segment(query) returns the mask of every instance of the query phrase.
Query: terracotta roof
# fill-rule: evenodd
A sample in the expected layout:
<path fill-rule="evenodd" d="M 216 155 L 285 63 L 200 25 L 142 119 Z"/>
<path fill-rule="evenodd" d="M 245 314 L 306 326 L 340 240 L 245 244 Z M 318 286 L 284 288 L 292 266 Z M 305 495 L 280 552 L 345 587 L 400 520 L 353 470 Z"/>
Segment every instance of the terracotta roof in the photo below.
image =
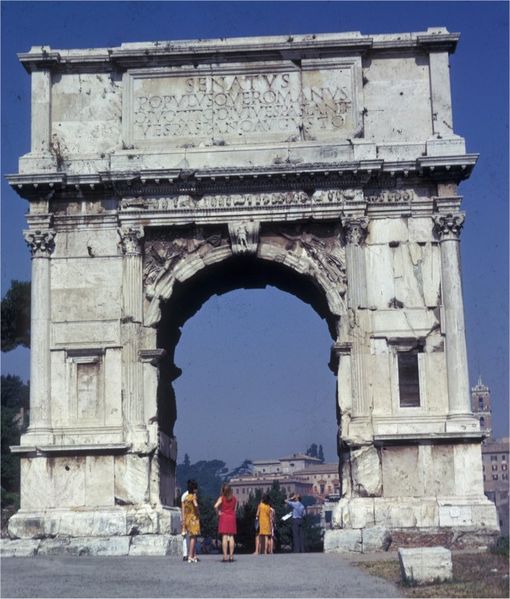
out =
<path fill-rule="evenodd" d="M 311 461 L 315 461 L 319 462 L 321 461 L 317 458 L 312 457 L 308 455 L 300 453 L 296 453 L 291 455 L 280 458 L 279 461 L 286 460 L 284 461 L 291 460 L 300 460 L 305 459 Z"/>
<path fill-rule="evenodd" d="M 318 473 L 332 473 L 339 474 L 339 467 L 337 463 L 333 463 L 329 464 L 320 464 L 309 466 L 306 468 L 294 471 L 294 475 L 299 475 L 303 474 L 304 475 Z"/>

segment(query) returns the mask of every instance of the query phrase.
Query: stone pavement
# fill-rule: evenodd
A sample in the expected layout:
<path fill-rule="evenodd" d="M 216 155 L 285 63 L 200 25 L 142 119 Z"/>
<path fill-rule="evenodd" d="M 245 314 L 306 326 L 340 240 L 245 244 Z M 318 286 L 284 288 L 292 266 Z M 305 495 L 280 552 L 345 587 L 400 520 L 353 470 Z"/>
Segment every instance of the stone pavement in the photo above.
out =
<path fill-rule="evenodd" d="M 265 599 L 275 597 L 400 597 L 398 589 L 390 583 L 362 572 L 337 554 L 279 554 L 271 556 L 239 555 L 234 563 L 222 563 L 218 555 L 202 556 L 199 564 L 188 564 L 175 557 L 58 557 L 2 558 L 1 597 L 5 599 L 9 597 L 174 597 L 261 597 Z"/>

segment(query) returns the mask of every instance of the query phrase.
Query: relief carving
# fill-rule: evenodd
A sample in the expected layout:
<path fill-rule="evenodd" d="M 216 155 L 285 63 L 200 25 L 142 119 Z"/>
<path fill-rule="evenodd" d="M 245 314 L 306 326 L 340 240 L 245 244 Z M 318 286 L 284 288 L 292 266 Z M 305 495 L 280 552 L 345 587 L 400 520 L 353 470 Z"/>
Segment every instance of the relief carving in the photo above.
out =
<path fill-rule="evenodd" d="M 279 229 L 280 236 L 292 243 L 287 244 L 285 249 L 292 253 L 300 248 L 310 262 L 330 283 L 335 285 L 335 289 L 342 295 L 346 292 L 347 286 L 347 277 L 345 255 L 345 250 L 341 245 L 338 234 L 322 238 L 301 226 L 297 235 L 293 235 L 283 228 Z"/>
<path fill-rule="evenodd" d="M 154 287 L 163 275 L 172 271 L 181 259 L 211 248 L 216 248 L 228 242 L 219 231 L 204 232 L 201 227 L 195 229 L 173 233 L 172 235 L 167 234 L 155 239 L 148 239 L 145 244 L 143 275 L 143 282 L 146 287 Z"/>
<path fill-rule="evenodd" d="M 365 190 L 364 196 L 367 203 L 372 204 L 382 203 L 383 204 L 390 204 L 407 203 L 412 202 L 415 193 L 411 190 Z"/>
<path fill-rule="evenodd" d="M 363 201 L 363 193 L 361 189 L 336 189 L 332 190 L 318 190 L 313 195 L 313 202 L 317 204 L 342 204 L 354 201 Z"/>
<path fill-rule="evenodd" d="M 48 258 L 53 253 L 55 246 L 55 241 L 54 241 L 56 233 L 52 230 L 28 230 L 23 233 L 25 241 L 29 247 L 32 257 L 44 257 Z"/>
<path fill-rule="evenodd" d="M 456 214 L 442 214 L 433 216 L 434 226 L 434 231 L 436 235 L 441 241 L 448 240 L 459 240 L 461 231 L 464 223 L 465 218 L 463 214 L 458 213 Z"/>
<path fill-rule="evenodd" d="M 123 227 L 116 229 L 120 238 L 120 244 L 123 254 L 128 255 L 141 255 L 142 251 L 142 246 L 144 234 L 144 230 L 142 226 L 132 226 L 128 227 Z"/>
<path fill-rule="evenodd" d="M 120 211 L 170 211 L 189 210 L 197 212 L 204 210 L 228 210 L 262 208 L 268 209 L 273 208 L 292 207 L 320 205 L 342 205 L 350 202 L 363 201 L 363 193 L 361 189 L 336 189 L 332 190 L 316 190 L 312 196 L 303 191 L 271 192 L 232 194 L 204 195 L 198 199 L 188 195 L 172 195 L 164 197 L 150 197 L 144 198 L 140 196 L 123 198 L 120 203 Z"/>
<path fill-rule="evenodd" d="M 346 243 L 349 244 L 359 246 L 363 244 L 366 238 L 368 231 L 368 219 L 364 217 L 355 218 L 349 217 L 342 218 L 342 222 Z"/>
<path fill-rule="evenodd" d="M 228 228 L 231 244 L 233 254 L 256 254 L 259 240 L 260 222 L 235 222 L 228 224 Z"/>

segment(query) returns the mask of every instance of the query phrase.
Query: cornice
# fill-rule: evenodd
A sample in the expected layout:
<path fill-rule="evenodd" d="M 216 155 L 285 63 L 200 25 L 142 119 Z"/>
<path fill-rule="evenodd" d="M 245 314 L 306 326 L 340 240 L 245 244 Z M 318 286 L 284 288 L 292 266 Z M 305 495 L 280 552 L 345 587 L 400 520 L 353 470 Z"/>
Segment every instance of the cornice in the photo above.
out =
<path fill-rule="evenodd" d="M 28 52 L 19 53 L 18 58 L 28 72 L 40 69 L 62 70 L 89 69 L 106 70 L 204 63 L 266 60 L 295 60 L 351 54 L 362 54 L 368 51 L 378 51 L 420 49 L 428 51 L 441 51 L 454 52 L 460 35 L 441 29 L 413 33 L 369 36 L 356 32 L 341 34 L 318 34 L 239 38 L 227 38 L 207 40 L 181 40 L 134 44 L 124 44 L 119 47 L 76 50 L 57 50 L 46 46 L 34 47 Z"/>
<path fill-rule="evenodd" d="M 242 168 L 232 167 L 196 170 L 178 169 L 159 169 L 120 171 L 108 171 L 84 175 L 68 175 L 63 172 L 53 173 L 13 174 L 6 177 L 12 188 L 22 197 L 32 202 L 48 198 L 48 194 L 55 199 L 65 194 L 81 193 L 88 196 L 107 193 L 116 196 L 150 193 L 185 193 L 198 195 L 212 192 L 219 193 L 278 190 L 360 187 L 367 185 L 377 185 L 397 177 L 411 178 L 416 177 L 438 182 L 449 181 L 457 183 L 469 177 L 478 157 L 475 153 L 457 156 L 421 157 L 414 161 L 388 162 L 381 160 L 364 160 L 353 162 L 273 165 L 265 167 Z"/>

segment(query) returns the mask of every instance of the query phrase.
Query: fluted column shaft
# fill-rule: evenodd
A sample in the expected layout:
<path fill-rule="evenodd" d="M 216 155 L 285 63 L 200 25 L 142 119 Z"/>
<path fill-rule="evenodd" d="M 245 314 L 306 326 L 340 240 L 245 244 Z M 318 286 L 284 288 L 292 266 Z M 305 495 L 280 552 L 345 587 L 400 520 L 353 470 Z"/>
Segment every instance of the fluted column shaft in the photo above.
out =
<path fill-rule="evenodd" d="M 30 248 L 32 256 L 31 305 L 31 342 L 30 365 L 30 420 L 29 433 L 46 433 L 51 429 L 50 346 L 50 256 L 53 251 L 55 232 L 51 230 L 29 230 L 24 232 L 25 239 Z"/>
<path fill-rule="evenodd" d="M 461 278 L 460 255 L 460 233 L 464 220 L 464 214 L 458 214 L 438 215 L 434 217 L 436 233 L 440 240 L 441 256 L 441 293 L 444 317 L 445 347 L 446 354 L 449 413 L 451 417 L 471 415 L 471 407 L 467 355 Z"/>
<path fill-rule="evenodd" d="M 366 267 L 363 246 L 369 221 L 363 217 L 361 218 L 346 218 L 342 220 L 346 244 L 346 264 L 348 283 L 347 296 L 352 339 L 351 352 L 352 378 L 352 418 L 366 416 L 368 412 L 365 399 L 364 387 L 363 336 L 360 326 L 358 310 L 360 306 L 366 306 Z"/>
<path fill-rule="evenodd" d="M 123 407 L 125 422 L 128 428 L 142 428 L 144 421 L 143 386 L 143 371 L 139 356 L 140 345 L 139 338 L 143 315 L 142 262 L 142 251 L 143 227 L 126 227 L 119 229 L 121 244 L 124 255 L 123 264 L 123 285 L 122 289 L 123 305 L 122 334 L 123 348 L 122 352 L 123 388 Z"/>

